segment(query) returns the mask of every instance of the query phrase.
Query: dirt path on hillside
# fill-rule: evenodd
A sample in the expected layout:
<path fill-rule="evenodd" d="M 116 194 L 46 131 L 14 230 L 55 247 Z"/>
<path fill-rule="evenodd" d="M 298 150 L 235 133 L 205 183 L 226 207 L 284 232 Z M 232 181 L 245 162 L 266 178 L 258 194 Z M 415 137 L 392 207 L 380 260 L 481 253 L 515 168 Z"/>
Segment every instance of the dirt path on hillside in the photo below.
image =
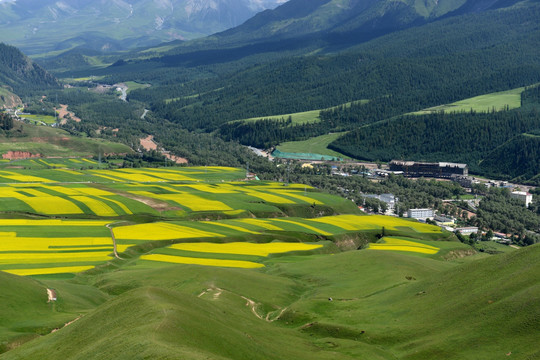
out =
<path fill-rule="evenodd" d="M 67 123 L 67 116 L 69 115 L 70 118 L 76 122 L 81 122 L 81 119 L 78 117 L 72 112 L 67 110 L 68 109 L 68 105 L 60 104 L 61 108 L 57 109 L 59 117 L 60 118 L 61 118 L 60 124 L 63 125 Z"/>
<path fill-rule="evenodd" d="M 155 143 L 153 135 L 149 135 L 145 138 L 141 138 L 140 140 L 140 144 L 146 151 L 157 150 L 158 150 L 158 145 Z M 185 158 L 170 154 L 170 152 L 162 150 L 159 150 L 161 154 L 167 158 L 168 159 L 176 163 L 177 164 L 187 164 L 188 160 Z"/>
<path fill-rule="evenodd" d="M 157 145 L 153 140 L 153 135 L 149 135 L 145 138 L 141 138 L 140 140 L 140 144 L 146 151 L 157 150 Z"/>
<path fill-rule="evenodd" d="M 138 201 L 144 204 L 149 206 L 155 210 L 159 212 L 173 210 L 184 210 L 180 207 L 174 206 L 164 201 L 147 197 L 141 195 L 137 195 L 122 191 L 115 190 L 111 192 L 113 192 L 116 194 Z"/>
<path fill-rule="evenodd" d="M 117 249 L 117 245 L 113 229 L 111 226 L 113 224 L 106 224 L 105 226 L 109 229 L 110 233 L 113 243 L 113 251 L 115 258 L 120 259 L 121 259 L 118 254 Z"/>
<path fill-rule="evenodd" d="M 209 295 L 211 294 L 214 301 L 218 300 L 223 293 L 226 292 L 232 295 L 237 296 L 241 298 L 246 301 L 245 306 L 250 308 L 251 312 L 258 318 L 265 321 L 269 322 L 273 322 L 279 319 L 284 312 L 288 309 L 288 307 L 280 308 L 275 311 L 272 311 L 266 314 L 266 316 L 262 315 L 258 309 L 261 307 L 261 304 L 256 302 L 253 300 L 246 297 L 218 287 L 213 286 L 208 288 L 199 294 L 198 297 L 200 298 L 208 294 Z"/>
<path fill-rule="evenodd" d="M 79 320 L 82 316 L 82 315 L 69 322 L 65 323 L 63 327 L 54 329 L 50 332 L 53 333 L 54 333 L 70 325 Z"/>

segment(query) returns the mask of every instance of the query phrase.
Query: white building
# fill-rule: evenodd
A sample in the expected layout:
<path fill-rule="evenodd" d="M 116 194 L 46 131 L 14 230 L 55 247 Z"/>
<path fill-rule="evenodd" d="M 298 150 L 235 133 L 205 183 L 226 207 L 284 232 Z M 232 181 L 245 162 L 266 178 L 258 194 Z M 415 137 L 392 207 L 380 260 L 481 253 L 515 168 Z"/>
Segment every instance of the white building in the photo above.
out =
<path fill-rule="evenodd" d="M 389 210 L 393 211 L 399 199 L 392 194 L 379 194 L 381 195 L 375 194 L 364 194 L 361 196 L 368 198 L 374 198 L 379 200 L 387 204 Z"/>
<path fill-rule="evenodd" d="M 434 216 L 434 211 L 433 209 L 429 209 L 425 208 L 427 209 L 409 209 L 408 212 L 408 216 L 409 218 L 422 219 L 433 218 Z"/>
<path fill-rule="evenodd" d="M 511 197 L 522 201 L 525 202 L 525 205 L 527 208 L 532 201 L 532 194 L 526 192 L 520 191 L 515 191 L 511 193 Z"/>
<path fill-rule="evenodd" d="M 455 229 L 456 233 L 458 231 L 463 235 L 469 235 L 473 233 L 477 233 L 478 231 L 478 227 L 463 227 L 461 228 L 457 228 Z"/>

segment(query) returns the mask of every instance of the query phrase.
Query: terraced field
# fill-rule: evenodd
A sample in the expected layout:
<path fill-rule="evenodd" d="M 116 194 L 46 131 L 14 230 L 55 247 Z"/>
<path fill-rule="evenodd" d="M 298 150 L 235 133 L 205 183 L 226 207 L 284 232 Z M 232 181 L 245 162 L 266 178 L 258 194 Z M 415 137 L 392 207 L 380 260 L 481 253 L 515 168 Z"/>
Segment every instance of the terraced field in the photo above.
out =
<path fill-rule="evenodd" d="M 13 219 L 0 219 L 0 270 L 17 275 L 32 275 L 74 273 L 88 270 L 99 264 L 112 259 L 113 245 L 109 230 L 104 226 L 108 223 L 104 221 L 70 220 L 35 220 Z"/>
<path fill-rule="evenodd" d="M 243 170 L 232 168 L 208 167 L 204 168 L 122 169 L 71 170 L 59 168 L 35 170 L 10 169 L 0 170 L 0 261 L 0 270 L 19 275 L 72 274 L 87 270 L 113 259 L 113 234 L 119 254 L 147 243 L 166 242 L 152 247 L 136 263 L 142 266 L 149 263 L 185 263 L 232 267 L 263 267 L 268 254 L 285 251 L 313 250 L 320 247 L 315 242 L 346 234 L 364 232 L 370 237 L 384 228 L 387 234 L 433 238 L 445 237 L 439 228 L 414 222 L 381 216 L 364 216 L 348 201 L 300 184 L 285 186 L 281 183 L 233 181 L 244 175 Z M 299 209 L 339 209 L 346 214 L 314 218 L 287 216 L 287 210 L 297 213 Z M 228 243 L 236 239 L 236 250 L 230 251 L 232 244 L 215 247 L 209 243 Z M 192 242 L 191 250 L 170 244 Z M 238 240 L 243 242 L 245 250 L 239 250 Z M 45 217 L 41 219 L 28 219 L 36 216 Z"/>
<path fill-rule="evenodd" d="M 434 341 L 433 354 L 441 348 L 454 349 L 455 333 L 448 331 L 435 340 L 429 336 L 441 329 L 436 325 L 442 314 L 460 312 L 463 324 L 474 325 L 475 332 L 486 334 L 488 328 L 473 324 L 480 311 L 469 311 L 469 306 L 502 300 L 501 308 L 523 309 L 523 305 L 505 294 L 525 293 L 513 285 L 498 292 L 474 291 L 492 279 L 493 268 L 498 272 L 496 289 L 517 279 L 532 279 L 525 274 L 509 278 L 507 266 L 515 261 L 511 254 L 499 264 L 476 268 L 475 259 L 490 259 L 488 254 L 472 256 L 475 252 L 438 227 L 400 218 L 362 214 L 352 202 L 304 185 L 257 181 L 240 181 L 246 172 L 232 168 L 101 169 L 55 169 L 47 168 L 29 170 L 5 168 L 0 171 L 0 280 L 7 286 L 0 295 L 0 353 L 2 358 L 96 358 L 96 342 L 107 348 L 98 358 L 138 358 L 141 343 L 150 358 L 198 358 L 200 354 L 210 358 L 300 358 L 320 359 L 393 358 L 413 354 L 418 347 L 410 342 L 408 333 L 424 344 Z M 454 281 L 466 265 L 475 283 Z M 530 335 L 523 348 L 528 355 L 537 344 Z M 495 350 L 511 348 L 514 342 L 509 340 Z M 441 291 L 441 277 L 449 287 L 450 291 Z M 458 302 L 463 293 L 472 294 L 466 301 Z M 490 274 L 476 281 L 477 272 Z M 521 263 L 511 271 L 525 271 Z M 438 309 L 441 300 L 451 304 Z M 505 317 L 504 323 L 511 323 L 515 317 Z M 474 357 L 485 350 L 471 351 Z M 230 348 L 234 355 L 222 354 Z M 526 264 L 538 264 L 525 258 Z M 512 325 L 502 333 L 511 333 Z"/>

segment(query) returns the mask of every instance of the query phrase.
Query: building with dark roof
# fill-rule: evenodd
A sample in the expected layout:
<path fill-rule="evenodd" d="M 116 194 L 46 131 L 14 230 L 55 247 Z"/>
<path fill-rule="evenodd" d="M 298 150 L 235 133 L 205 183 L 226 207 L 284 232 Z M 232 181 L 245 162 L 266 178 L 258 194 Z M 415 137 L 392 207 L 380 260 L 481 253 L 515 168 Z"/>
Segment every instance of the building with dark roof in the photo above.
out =
<path fill-rule="evenodd" d="M 452 163 L 446 162 L 439 162 L 435 163 L 394 160 L 390 161 L 390 171 L 397 172 L 403 172 L 403 175 L 407 177 L 426 177 L 447 178 L 449 179 L 456 175 L 467 176 L 468 174 L 468 168 L 467 164 Z"/>

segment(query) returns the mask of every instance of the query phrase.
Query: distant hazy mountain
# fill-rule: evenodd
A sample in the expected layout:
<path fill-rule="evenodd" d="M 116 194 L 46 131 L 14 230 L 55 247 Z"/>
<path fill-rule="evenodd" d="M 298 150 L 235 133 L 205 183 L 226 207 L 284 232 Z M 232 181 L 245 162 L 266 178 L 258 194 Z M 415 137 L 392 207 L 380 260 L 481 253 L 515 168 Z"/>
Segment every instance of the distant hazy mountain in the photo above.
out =
<path fill-rule="evenodd" d="M 427 23 L 444 17 L 484 11 L 502 7 L 508 7 L 523 1 L 517 0 L 356 0 L 343 1 L 339 0 L 291 0 L 285 4 L 273 10 L 267 10 L 260 13 L 236 28 L 223 32 L 214 37 L 220 44 L 259 41 L 299 38 L 323 40 L 333 44 L 346 43 L 359 43 L 398 30 Z"/>
<path fill-rule="evenodd" d="M 188 39 L 214 33 L 239 25 L 260 11 L 278 6 L 288 0 L 108 0 L 0 0 L 0 40 L 13 44 L 30 53 L 68 49 L 80 45 L 88 45 L 97 50 L 115 50 L 140 45 L 144 45 L 176 39 Z"/>

